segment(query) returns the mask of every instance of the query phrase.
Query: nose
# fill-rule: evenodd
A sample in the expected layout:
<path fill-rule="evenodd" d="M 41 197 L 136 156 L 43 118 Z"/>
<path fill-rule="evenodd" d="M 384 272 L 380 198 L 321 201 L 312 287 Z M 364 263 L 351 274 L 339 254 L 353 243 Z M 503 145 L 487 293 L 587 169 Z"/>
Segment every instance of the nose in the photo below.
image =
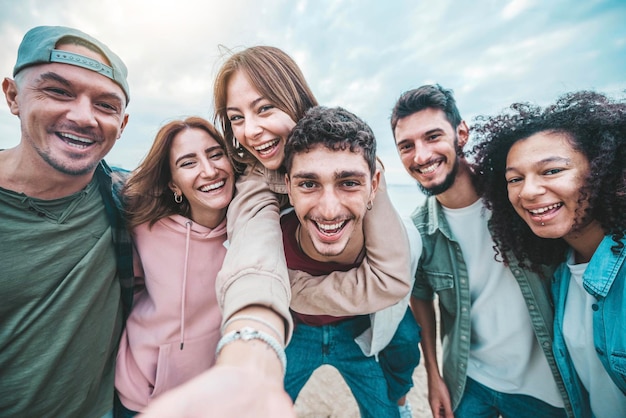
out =
<path fill-rule="evenodd" d="M 214 162 L 207 158 L 203 158 L 205 159 L 202 159 L 202 172 L 203 176 L 208 178 L 212 178 L 216 177 L 218 172 L 217 168 L 214 163 Z"/>
<path fill-rule="evenodd" d="M 531 200 L 545 193 L 545 189 L 541 181 L 535 176 L 526 176 L 521 184 L 521 188 L 519 191 L 518 197 L 527 200 Z"/>
<path fill-rule="evenodd" d="M 74 122 L 81 127 L 93 127 L 97 126 L 97 122 L 92 101 L 86 97 L 80 96 L 70 102 L 70 107 L 67 113 L 67 119 Z"/>
<path fill-rule="evenodd" d="M 341 206 L 340 200 L 334 188 L 325 188 L 322 194 L 319 199 L 318 204 L 318 211 L 324 219 L 329 220 L 335 219 L 338 213 Z"/>
<path fill-rule="evenodd" d="M 248 116 L 245 120 L 244 134 L 246 138 L 254 139 L 262 133 L 263 129 L 260 122 L 256 116 Z"/>
<path fill-rule="evenodd" d="M 422 145 L 417 140 L 414 146 L 414 151 L 413 160 L 414 164 L 421 165 L 428 163 L 431 160 L 432 154 L 429 147 Z"/>

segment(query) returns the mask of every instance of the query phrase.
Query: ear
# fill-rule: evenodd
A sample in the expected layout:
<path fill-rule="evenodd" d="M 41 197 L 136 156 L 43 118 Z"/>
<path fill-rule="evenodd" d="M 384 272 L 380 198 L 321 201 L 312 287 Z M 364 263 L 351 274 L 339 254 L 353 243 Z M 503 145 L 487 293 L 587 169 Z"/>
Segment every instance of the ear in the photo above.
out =
<path fill-rule="evenodd" d="M 460 148 L 464 147 L 468 141 L 469 137 L 469 129 L 465 121 L 463 119 L 459 124 L 456 129 L 457 136 L 458 138 L 458 144 Z"/>
<path fill-rule="evenodd" d="M 381 172 L 379 168 L 377 168 L 372 178 L 372 187 L 370 195 L 370 201 L 373 201 L 377 192 L 380 182 L 381 176 Z"/>
<path fill-rule="evenodd" d="M 18 89 L 15 80 L 5 77 L 2 83 L 2 86 L 6 101 L 12 114 L 19 116 L 18 93 Z"/>
<path fill-rule="evenodd" d="M 118 139 L 120 138 L 127 124 L 129 119 L 129 115 L 128 114 L 124 114 L 121 126 L 120 125 L 120 130 L 118 135 L 117 138 Z"/>
<path fill-rule="evenodd" d="M 172 192 L 176 193 L 180 195 L 182 195 L 182 193 L 180 189 L 176 184 L 171 181 L 169 183 L 168 181 L 168 186 Z"/>
<path fill-rule="evenodd" d="M 288 198 L 289 196 L 289 201 L 292 206 L 294 206 L 291 193 L 291 185 L 290 178 L 288 174 L 285 174 L 285 182 L 287 190 Z"/>

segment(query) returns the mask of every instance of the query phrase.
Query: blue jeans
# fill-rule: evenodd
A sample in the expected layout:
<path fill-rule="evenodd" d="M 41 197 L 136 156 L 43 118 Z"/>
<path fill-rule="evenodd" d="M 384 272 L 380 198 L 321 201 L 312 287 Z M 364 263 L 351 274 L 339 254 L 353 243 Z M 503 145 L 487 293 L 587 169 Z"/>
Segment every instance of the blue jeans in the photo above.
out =
<path fill-rule="evenodd" d="M 564 408 L 557 408 L 536 398 L 530 396 L 518 394 L 508 394 L 495 391 L 467 377 L 465 389 L 460 403 L 454 412 L 455 418 L 496 418 L 501 415 L 504 418 L 565 418 L 566 414 Z"/>
<path fill-rule="evenodd" d="M 285 389 L 294 402 L 299 393 L 315 370 L 322 365 L 330 365 L 336 368 L 345 380 L 357 403 L 362 417 L 378 418 L 383 417 L 399 417 L 399 410 L 396 402 L 389 399 L 387 383 L 381 367 L 374 357 L 366 357 L 353 339 L 370 326 L 369 316 L 365 315 L 330 325 L 318 326 L 310 326 L 303 324 L 297 324 L 290 342 L 286 348 L 287 362 L 287 368 L 285 378 Z"/>
<path fill-rule="evenodd" d="M 421 329 L 415 320 L 411 311 L 408 307 L 406 312 L 389 344 L 379 353 L 379 363 L 382 369 L 388 385 L 388 395 L 390 399 L 397 402 L 401 398 L 407 394 L 413 385 L 413 380 L 412 378 L 415 368 L 419 365 L 420 357 L 419 343 L 421 339 Z"/>

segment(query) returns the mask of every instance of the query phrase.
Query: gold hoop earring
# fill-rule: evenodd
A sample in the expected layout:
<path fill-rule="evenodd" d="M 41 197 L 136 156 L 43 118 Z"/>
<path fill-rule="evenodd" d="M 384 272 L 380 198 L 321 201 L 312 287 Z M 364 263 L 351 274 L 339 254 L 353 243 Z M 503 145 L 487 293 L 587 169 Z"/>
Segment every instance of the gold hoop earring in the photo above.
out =
<path fill-rule="evenodd" d="M 183 196 L 178 194 L 175 192 L 172 194 L 174 195 L 174 199 L 177 204 L 181 204 L 183 200 Z"/>

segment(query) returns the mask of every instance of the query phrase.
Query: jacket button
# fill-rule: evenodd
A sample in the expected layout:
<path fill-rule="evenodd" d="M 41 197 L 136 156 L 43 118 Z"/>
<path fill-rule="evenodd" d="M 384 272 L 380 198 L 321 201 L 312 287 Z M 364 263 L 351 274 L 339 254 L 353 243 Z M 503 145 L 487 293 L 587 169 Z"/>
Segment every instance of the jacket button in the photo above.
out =
<path fill-rule="evenodd" d="M 592 310 L 594 311 L 598 311 L 599 307 L 597 303 L 593 303 L 595 304 L 592 304 Z"/>

